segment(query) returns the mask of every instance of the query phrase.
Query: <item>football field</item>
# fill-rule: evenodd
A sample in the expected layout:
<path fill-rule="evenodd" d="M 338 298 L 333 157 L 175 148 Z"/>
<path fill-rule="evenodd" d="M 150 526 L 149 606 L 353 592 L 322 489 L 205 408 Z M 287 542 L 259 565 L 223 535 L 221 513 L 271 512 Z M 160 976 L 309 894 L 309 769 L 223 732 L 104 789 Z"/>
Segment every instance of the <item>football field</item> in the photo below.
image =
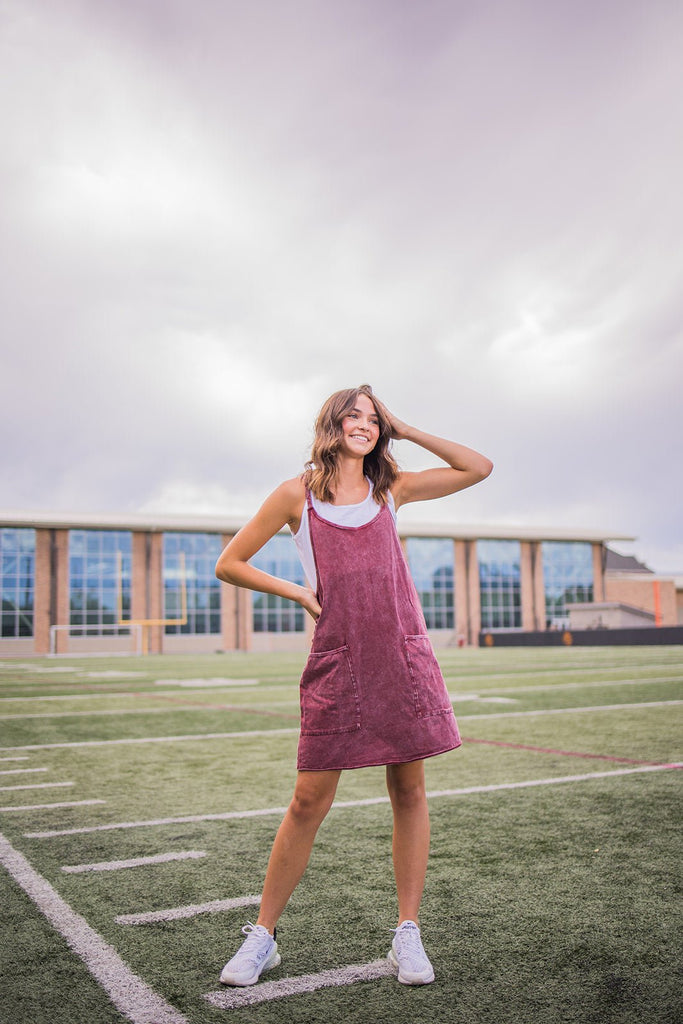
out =
<path fill-rule="evenodd" d="M 282 964 L 251 989 L 225 989 L 218 984 L 219 971 L 241 942 L 240 927 L 254 917 L 271 843 L 293 789 L 298 728 L 298 680 L 305 656 L 248 654 L 0 660 L 1 1019 L 18 1024 L 312 1024 L 316 1022 L 514 1024 L 672 1024 L 681 1020 L 681 721 L 683 717 L 683 648 L 653 647 L 439 650 L 438 654 L 464 739 L 461 749 L 426 762 L 432 825 L 431 857 L 421 921 L 424 944 L 436 971 L 435 983 L 418 989 L 399 985 L 386 961 L 396 910 L 391 861 L 391 813 L 381 767 L 343 773 L 334 806 L 320 830 L 308 870 L 277 927 Z"/>

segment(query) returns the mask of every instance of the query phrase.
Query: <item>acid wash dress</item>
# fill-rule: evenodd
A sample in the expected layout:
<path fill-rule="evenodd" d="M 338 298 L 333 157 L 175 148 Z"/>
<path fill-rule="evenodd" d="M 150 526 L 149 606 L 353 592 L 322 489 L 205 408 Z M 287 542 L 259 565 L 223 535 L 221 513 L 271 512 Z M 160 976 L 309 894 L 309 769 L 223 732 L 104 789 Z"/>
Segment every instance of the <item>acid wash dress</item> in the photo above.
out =
<path fill-rule="evenodd" d="M 318 598 L 322 611 L 315 628 L 312 646 L 300 683 L 301 728 L 296 767 L 301 770 L 345 769 L 408 762 L 430 757 L 458 747 L 461 741 L 451 703 L 428 634 L 418 595 L 409 572 L 390 509 L 386 504 L 367 524 L 353 527 L 335 524 L 317 514 L 307 490 L 305 510 L 315 562 Z"/>

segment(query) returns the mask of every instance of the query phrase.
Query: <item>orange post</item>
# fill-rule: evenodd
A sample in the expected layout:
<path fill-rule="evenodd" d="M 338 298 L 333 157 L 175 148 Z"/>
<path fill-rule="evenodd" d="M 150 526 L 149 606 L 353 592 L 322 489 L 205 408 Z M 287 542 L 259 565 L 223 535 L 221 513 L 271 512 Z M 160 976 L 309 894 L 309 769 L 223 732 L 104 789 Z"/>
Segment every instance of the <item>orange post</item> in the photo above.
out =
<path fill-rule="evenodd" d="M 655 626 L 661 628 L 662 624 L 661 593 L 660 580 L 654 580 L 653 583 L 654 610 L 655 620 Z"/>

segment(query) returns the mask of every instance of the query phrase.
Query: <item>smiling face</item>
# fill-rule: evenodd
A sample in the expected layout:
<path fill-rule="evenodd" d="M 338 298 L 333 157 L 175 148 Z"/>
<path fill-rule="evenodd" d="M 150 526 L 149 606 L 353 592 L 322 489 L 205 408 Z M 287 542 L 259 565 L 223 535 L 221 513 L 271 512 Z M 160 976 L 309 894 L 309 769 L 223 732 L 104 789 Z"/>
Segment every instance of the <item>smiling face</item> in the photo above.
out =
<path fill-rule="evenodd" d="M 366 394 L 360 393 L 357 397 L 353 407 L 342 420 L 342 429 L 343 435 L 340 453 L 354 457 L 362 458 L 374 449 L 380 434 L 379 417 L 372 401 Z"/>

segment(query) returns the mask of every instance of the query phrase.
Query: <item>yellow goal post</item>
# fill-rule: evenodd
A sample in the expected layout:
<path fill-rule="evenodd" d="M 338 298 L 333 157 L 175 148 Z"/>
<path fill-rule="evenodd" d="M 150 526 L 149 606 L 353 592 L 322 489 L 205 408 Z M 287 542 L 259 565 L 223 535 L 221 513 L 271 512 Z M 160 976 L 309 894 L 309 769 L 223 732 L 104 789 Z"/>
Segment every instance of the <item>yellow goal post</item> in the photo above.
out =
<path fill-rule="evenodd" d="M 122 552 L 117 550 L 117 570 L 116 574 L 117 588 L 117 620 L 119 626 L 141 626 L 141 652 L 144 656 L 149 653 L 149 628 L 170 625 L 186 625 L 188 620 L 187 601 L 187 586 L 185 552 L 179 552 L 179 568 L 181 607 L 181 616 L 174 618 L 149 618 L 123 619 L 122 571 Z"/>

